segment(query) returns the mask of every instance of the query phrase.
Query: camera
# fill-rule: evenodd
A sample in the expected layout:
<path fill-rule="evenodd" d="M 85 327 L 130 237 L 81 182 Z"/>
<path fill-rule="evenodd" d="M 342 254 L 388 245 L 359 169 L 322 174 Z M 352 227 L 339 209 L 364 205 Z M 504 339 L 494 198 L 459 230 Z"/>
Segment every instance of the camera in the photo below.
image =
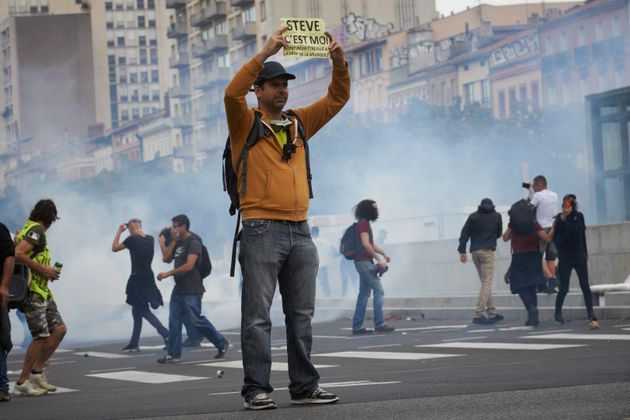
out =
<path fill-rule="evenodd" d="M 522 184 L 522 188 L 529 189 L 531 188 L 531 183 L 523 182 Z"/>
<path fill-rule="evenodd" d="M 168 246 L 169 246 L 172 239 L 171 233 L 171 229 L 169 227 L 165 227 L 160 231 L 159 236 L 164 236 L 165 240 L 165 245 Z"/>
<path fill-rule="evenodd" d="M 296 151 L 297 147 L 294 143 L 287 142 L 283 147 L 283 159 L 287 161 L 289 160 Z"/>

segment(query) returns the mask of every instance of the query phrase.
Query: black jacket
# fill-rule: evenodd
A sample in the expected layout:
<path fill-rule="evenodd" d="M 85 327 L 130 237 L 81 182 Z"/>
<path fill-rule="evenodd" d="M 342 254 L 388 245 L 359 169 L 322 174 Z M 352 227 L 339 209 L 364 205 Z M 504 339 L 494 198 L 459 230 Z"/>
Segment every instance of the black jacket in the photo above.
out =
<path fill-rule="evenodd" d="M 468 218 L 460 234 L 458 250 L 460 254 L 466 253 L 466 244 L 469 239 L 471 240 L 470 252 L 481 249 L 496 249 L 497 239 L 502 235 L 502 219 L 500 214 L 495 211 L 493 205 L 482 205 L 478 207 L 478 211 L 471 214 Z"/>
<path fill-rule="evenodd" d="M 568 263 L 582 263 L 586 262 L 588 253 L 585 233 L 586 228 L 583 214 L 578 211 L 574 211 L 568 215 L 564 221 L 561 218 L 559 213 L 555 218 L 555 225 L 554 242 L 558 251 L 558 256 L 561 261 Z"/>

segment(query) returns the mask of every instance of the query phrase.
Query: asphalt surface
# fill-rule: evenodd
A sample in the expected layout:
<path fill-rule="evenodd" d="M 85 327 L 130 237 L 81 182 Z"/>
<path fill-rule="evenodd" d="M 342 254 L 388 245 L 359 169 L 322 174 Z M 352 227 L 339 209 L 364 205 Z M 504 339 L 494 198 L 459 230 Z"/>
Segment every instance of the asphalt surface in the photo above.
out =
<path fill-rule="evenodd" d="M 137 418 L 228 419 L 263 418 L 320 419 L 324 418 L 407 419 L 543 418 L 548 419 L 630 419 L 630 321 L 603 321 L 600 330 L 591 331 L 582 320 L 562 325 L 544 323 L 537 328 L 525 327 L 518 323 L 500 323 L 493 327 L 473 326 L 464 322 L 428 322 L 417 320 L 390 321 L 397 331 L 385 335 L 351 336 L 348 320 L 314 325 L 313 361 L 319 366 L 322 387 L 340 396 L 337 404 L 303 407 L 291 406 L 287 390 L 286 353 L 283 328 L 274 328 L 272 338 L 273 367 L 271 380 L 278 409 L 254 412 L 243 409 L 240 393 L 242 374 L 238 331 L 224 331 L 233 344 L 225 359 L 217 362 L 213 357 L 217 350 L 207 344 L 200 348 L 185 349 L 181 363 L 166 366 L 155 362 L 163 354 L 159 338 L 143 338 L 141 353 L 122 353 L 123 342 L 63 350 L 53 357 L 47 370 L 49 381 L 62 388 L 41 398 L 13 395 L 11 402 L 0 404 L 0 419 L 120 419 Z M 9 355 L 9 379 L 15 382 L 24 356 L 18 351 Z M 217 377 L 217 370 L 225 371 L 223 377 Z"/>

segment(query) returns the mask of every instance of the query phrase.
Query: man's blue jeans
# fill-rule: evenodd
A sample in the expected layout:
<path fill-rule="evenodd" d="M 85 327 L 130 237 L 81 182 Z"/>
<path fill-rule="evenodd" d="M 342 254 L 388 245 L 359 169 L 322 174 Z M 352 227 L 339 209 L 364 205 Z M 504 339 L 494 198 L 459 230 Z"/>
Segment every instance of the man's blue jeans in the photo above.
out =
<path fill-rule="evenodd" d="M 277 283 L 280 289 L 285 320 L 289 374 L 289 391 L 293 397 L 302 397 L 310 393 L 318 386 L 319 374 L 311 362 L 312 334 L 311 321 L 314 314 L 316 278 L 319 261 L 316 248 L 312 240 L 307 222 L 290 223 L 266 220 L 245 220 L 241 234 L 239 259 L 243 274 L 241 336 L 244 376 L 244 383 L 241 394 L 247 399 L 261 392 L 270 393 L 273 389 L 270 384 L 271 356 L 271 325 L 270 310 Z"/>
<path fill-rule="evenodd" d="M 352 326 L 353 331 L 359 330 L 362 326 L 364 321 L 368 298 L 369 298 L 373 289 L 374 293 L 373 302 L 374 312 L 374 323 L 376 328 L 384 324 L 383 311 L 383 299 L 384 293 L 381 282 L 373 268 L 373 264 L 369 261 L 356 261 L 355 266 L 360 278 L 360 286 Z"/>
<path fill-rule="evenodd" d="M 169 308 L 169 332 L 168 355 L 177 358 L 181 358 L 182 348 L 182 340 L 181 333 L 183 320 L 186 319 L 192 327 L 198 331 L 200 335 L 207 338 L 213 345 L 219 349 L 223 349 L 227 341 L 225 337 L 216 330 L 206 317 L 201 314 L 201 294 L 178 294 L 172 293 Z"/>

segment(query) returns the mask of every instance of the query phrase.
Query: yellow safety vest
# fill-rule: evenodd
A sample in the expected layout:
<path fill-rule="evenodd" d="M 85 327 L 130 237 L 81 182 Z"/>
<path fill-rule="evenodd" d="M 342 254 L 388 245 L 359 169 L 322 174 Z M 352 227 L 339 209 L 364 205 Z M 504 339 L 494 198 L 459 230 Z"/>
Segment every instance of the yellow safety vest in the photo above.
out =
<path fill-rule="evenodd" d="M 48 299 L 52 297 L 52 293 L 48 287 L 48 279 L 43 277 L 36 270 L 30 270 L 32 277 L 30 285 L 30 291 L 37 293 L 45 299 Z M 45 244 L 44 249 L 34 256 L 37 246 L 28 254 L 29 258 L 38 263 L 45 266 L 50 266 L 51 257 L 47 242 Z M 16 244 L 20 242 L 28 232 L 30 230 L 35 226 L 41 225 L 39 223 L 29 220 L 28 220 L 25 225 L 19 233 L 16 240 Z M 45 235 L 43 239 L 45 241 Z"/>

